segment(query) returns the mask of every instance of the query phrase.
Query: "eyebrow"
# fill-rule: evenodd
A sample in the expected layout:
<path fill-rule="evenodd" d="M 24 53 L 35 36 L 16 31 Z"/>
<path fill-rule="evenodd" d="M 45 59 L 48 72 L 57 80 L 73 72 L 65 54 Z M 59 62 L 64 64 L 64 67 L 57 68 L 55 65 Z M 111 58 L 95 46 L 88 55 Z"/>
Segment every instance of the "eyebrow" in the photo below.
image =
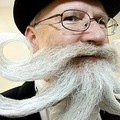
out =
<path fill-rule="evenodd" d="M 94 15 L 94 18 L 103 18 L 101 17 L 108 18 L 109 20 L 110 17 L 106 14 L 104 13 L 102 14 L 103 13 Z"/>

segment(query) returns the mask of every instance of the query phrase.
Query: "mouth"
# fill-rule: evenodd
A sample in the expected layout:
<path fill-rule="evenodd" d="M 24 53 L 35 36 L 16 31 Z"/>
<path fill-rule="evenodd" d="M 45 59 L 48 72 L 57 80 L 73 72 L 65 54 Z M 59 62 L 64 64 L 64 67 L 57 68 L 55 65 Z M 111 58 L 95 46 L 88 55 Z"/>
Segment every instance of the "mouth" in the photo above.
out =
<path fill-rule="evenodd" d="M 70 62 L 72 62 L 72 63 L 77 65 L 82 62 L 86 61 L 87 63 L 87 61 L 96 62 L 101 59 L 105 59 L 101 57 L 101 56 L 97 54 L 93 54 L 91 55 L 80 55 L 76 56 L 73 58 L 72 58 Z"/>
<path fill-rule="evenodd" d="M 81 58 L 85 58 L 89 59 L 93 58 L 91 59 L 96 59 L 100 57 L 93 55 L 86 56 L 85 54 L 85 56 L 81 56 Z"/>
<path fill-rule="evenodd" d="M 85 55 L 83 56 L 78 56 L 74 58 L 74 60 L 80 62 L 78 61 L 85 60 L 92 60 L 93 62 L 101 58 L 99 56 L 91 55 Z"/>
<path fill-rule="evenodd" d="M 79 56 L 74 59 L 97 59 L 101 57 L 94 55 L 82 55 L 84 56 Z"/>

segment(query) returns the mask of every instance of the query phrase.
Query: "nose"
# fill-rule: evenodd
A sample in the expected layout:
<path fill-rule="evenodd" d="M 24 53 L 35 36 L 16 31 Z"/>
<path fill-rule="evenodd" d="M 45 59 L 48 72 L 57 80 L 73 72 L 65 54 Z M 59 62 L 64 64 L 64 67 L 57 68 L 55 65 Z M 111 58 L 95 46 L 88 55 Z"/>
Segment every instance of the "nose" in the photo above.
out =
<path fill-rule="evenodd" d="M 83 41 L 81 42 L 91 43 L 97 45 L 102 45 L 109 42 L 108 39 L 108 37 L 107 37 L 102 29 L 96 21 L 92 21 L 89 28 L 87 30 L 83 32 L 81 40 Z"/>

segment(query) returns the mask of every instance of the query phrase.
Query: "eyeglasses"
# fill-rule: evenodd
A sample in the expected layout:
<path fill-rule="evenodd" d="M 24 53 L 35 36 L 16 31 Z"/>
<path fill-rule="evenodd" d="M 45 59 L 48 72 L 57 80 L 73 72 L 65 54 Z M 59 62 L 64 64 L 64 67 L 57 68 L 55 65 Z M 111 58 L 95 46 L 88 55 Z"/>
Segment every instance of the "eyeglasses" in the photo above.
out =
<path fill-rule="evenodd" d="M 91 22 L 96 21 L 101 29 L 104 31 L 105 35 L 109 36 L 115 34 L 116 32 L 116 30 L 118 25 L 116 20 L 112 18 L 106 17 L 108 16 L 99 18 L 98 19 L 94 18 L 90 18 L 90 15 L 87 13 L 83 11 L 74 9 L 68 9 L 70 10 L 66 10 L 61 14 L 56 14 L 52 16 L 37 22 L 32 26 L 34 26 L 38 25 L 38 24 L 50 19 L 60 16 L 58 17 L 61 17 L 60 21 L 56 23 L 61 23 L 64 28 L 71 31 L 79 32 L 83 32 L 87 30 L 90 26 Z"/>

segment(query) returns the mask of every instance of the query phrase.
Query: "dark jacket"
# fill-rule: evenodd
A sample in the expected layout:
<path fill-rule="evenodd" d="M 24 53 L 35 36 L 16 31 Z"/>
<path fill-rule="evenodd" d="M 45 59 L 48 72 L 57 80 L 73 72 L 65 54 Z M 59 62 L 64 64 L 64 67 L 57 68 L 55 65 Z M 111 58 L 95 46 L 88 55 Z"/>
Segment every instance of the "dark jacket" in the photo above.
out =
<path fill-rule="evenodd" d="M 19 100 L 29 98 L 35 95 L 36 93 L 34 87 L 34 82 L 27 82 L 22 85 L 22 86 L 14 88 L 3 93 L 1 94 L 3 95 L 10 98 Z M 39 113 L 36 113 L 25 117 L 17 118 L 8 118 L 0 116 L 0 120 L 41 120 Z M 120 120 L 120 116 L 110 114 L 104 111 L 100 111 L 100 112 L 102 119 L 103 120 Z"/>

